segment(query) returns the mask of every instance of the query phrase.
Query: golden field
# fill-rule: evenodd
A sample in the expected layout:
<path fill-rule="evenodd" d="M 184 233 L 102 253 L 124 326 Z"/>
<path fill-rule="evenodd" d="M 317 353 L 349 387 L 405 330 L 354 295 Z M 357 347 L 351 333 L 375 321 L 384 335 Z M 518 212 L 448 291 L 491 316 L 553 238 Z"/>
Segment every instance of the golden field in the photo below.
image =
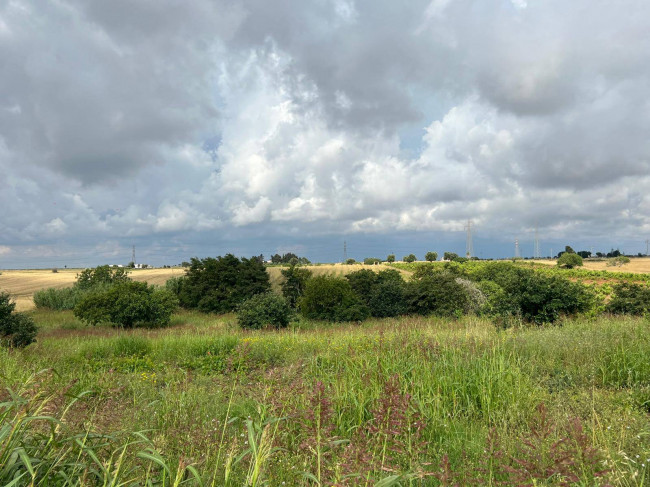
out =
<path fill-rule="evenodd" d="M 616 272 L 643 273 L 650 273 L 650 257 L 642 257 L 638 258 L 631 258 L 630 263 L 619 267 L 617 266 L 607 266 L 607 260 L 593 260 L 585 259 L 583 269 Z M 556 265 L 556 260 L 536 260 L 532 262 L 548 265 Z"/>
<path fill-rule="evenodd" d="M 80 269 L 59 269 L 56 273 L 49 269 L 41 269 L 37 270 L 4 270 L 0 276 L 0 290 L 9 292 L 16 302 L 18 311 L 30 310 L 34 307 L 32 299 L 34 292 L 44 288 L 62 288 L 72 286 Z M 163 285 L 170 278 L 184 275 L 185 271 L 181 268 L 156 268 L 152 269 L 131 269 L 129 274 L 132 279 L 138 281 L 145 281 L 150 284 Z M 385 265 L 365 266 L 361 264 L 355 265 L 326 264 L 308 267 L 315 275 L 330 274 L 342 275 L 365 268 L 377 271 L 391 268 Z M 282 281 L 281 271 L 282 267 L 267 267 L 273 289 L 278 289 Z M 411 274 L 406 271 L 399 271 L 406 275 Z"/>

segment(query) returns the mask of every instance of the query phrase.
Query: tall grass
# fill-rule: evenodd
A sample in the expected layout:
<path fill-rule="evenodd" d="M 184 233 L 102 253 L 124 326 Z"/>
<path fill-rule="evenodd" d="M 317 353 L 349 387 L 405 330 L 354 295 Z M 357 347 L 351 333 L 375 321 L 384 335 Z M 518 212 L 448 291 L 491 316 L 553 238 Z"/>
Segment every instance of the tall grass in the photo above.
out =
<path fill-rule="evenodd" d="M 406 318 L 369 321 L 363 325 L 266 332 L 242 332 L 229 326 L 230 318 L 181 313 L 175 329 L 122 332 L 106 329 L 100 335 L 77 329 L 58 330 L 24 351 L 0 351 L 0 378 L 14 392 L 3 398 L 0 431 L 17 431 L 7 449 L 23 484 L 54 485 L 44 472 L 50 468 L 90 479 L 85 485 L 105 482 L 160 485 L 302 485 L 521 485 L 535 482 L 539 485 L 643 485 L 647 482 L 650 424 L 647 412 L 650 386 L 648 322 L 640 319 L 567 320 L 561 327 L 519 328 L 500 331 L 487 320 L 468 317 L 461 320 Z M 22 444 L 35 472 L 34 478 L 18 449 Z M 57 372 L 28 377 L 46 366 L 54 366 Z M 67 396 L 51 392 L 67 387 Z M 51 419 L 22 420 L 43 415 Z M 61 312 L 62 323 L 70 317 Z"/>

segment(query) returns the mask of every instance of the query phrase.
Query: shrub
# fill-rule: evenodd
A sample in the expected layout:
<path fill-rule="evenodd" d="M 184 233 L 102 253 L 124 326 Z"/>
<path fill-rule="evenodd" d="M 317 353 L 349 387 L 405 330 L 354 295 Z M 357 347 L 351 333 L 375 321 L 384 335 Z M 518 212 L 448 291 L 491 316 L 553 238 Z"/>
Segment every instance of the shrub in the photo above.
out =
<path fill-rule="evenodd" d="M 467 295 L 466 306 L 464 310 L 465 313 L 474 313 L 478 314 L 485 306 L 487 302 L 487 299 L 477 284 L 469 280 L 458 277 L 455 279 L 456 283 L 463 287 Z"/>
<path fill-rule="evenodd" d="M 630 258 L 625 256 L 617 256 L 619 257 L 614 257 L 607 259 L 607 266 L 617 266 L 619 267 L 630 262 Z"/>
<path fill-rule="evenodd" d="M 424 315 L 433 313 L 442 316 L 451 316 L 460 313 L 466 312 L 469 306 L 469 297 L 465 286 L 457 282 L 456 277 L 443 271 L 410 281 L 406 288 L 406 297 L 409 312 Z"/>
<path fill-rule="evenodd" d="M 373 265 L 381 263 L 381 259 L 369 257 L 370 258 L 364 258 L 364 265 Z"/>
<path fill-rule="evenodd" d="M 409 263 L 415 262 L 417 260 L 415 255 L 414 254 L 410 254 L 408 255 L 403 257 L 403 261 Z"/>
<path fill-rule="evenodd" d="M 606 310 L 612 313 L 617 314 L 645 315 L 650 309 L 650 288 L 642 285 L 625 282 L 614 285 L 612 298 L 607 305 Z"/>
<path fill-rule="evenodd" d="M 389 254 L 387 257 L 386 261 L 390 263 L 396 262 L 395 261 L 395 255 L 393 254 Z"/>
<path fill-rule="evenodd" d="M 83 295 L 86 292 L 75 286 L 60 289 L 54 288 L 48 288 L 39 290 L 34 293 L 33 298 L 34 303 L 37 308 L 47 308 L 55 310 L 72 310 Z"/>
<path fill-rule="evenodd" d="M 557 267 L 564 267 L 568 269 L 571 269 L 579 266 L 583 266 L 583 261 L 582 257 L 575 253 L 565 252 L 558 258 L 557 263 Z"/>
<path fill-rule="evenodd" d="M 296 307 L 299 299 L 303 295 L 305 286 L 307 281 L 313 274 L 311 270 L 294 265 L 286 269 L 281 270 L 281 274 L 285 279 L 281 286 L 283 295 L 293 309 Z"/>
<path fill-rule="evenodd" d="M 350 258 L 345 261 L 346 266 L 347 265 L 353 265 L 357 263 L 355 259 L 354 258 Z"/>
<path fill-rule="evenodd" d="M 304 295 L 300 301 L 301 312 L 306 318 L 336 321 L 361 321 L 369 316 L 369 310 L 356 295 L 347 279 L 333 276 L 322 275 L 314 277 L 308 280 L 305 287 Z"/>
<path fill-rule="evenodd" d="M 293 315 L 293 311 L 286 299 L 271 292 L 268 293 L 258 294 L 244 301 L 239 307 L 237 313 L 237 317 L 239 324 L 242 328 L 251 329 L 276 328 L 277 329 L 287 327 Z"/>
<path fill-rule="evenodd" d="M 80 300 L 74 308 L 74 315 L 83 321 L 93 325 L 103 322 L 109 322 L 126 328 L 139 327 L 163 327 L 169 324 L 172 313 L 178 305 L 178 299 L 167 290 L 150 286 L 144 282 L 137 282 L 129 281 L 105 288 L 98 288 L 87 292 Z"/>
<path fill-rule="evenodd" d="M 373 317 L 394 317 L 407 313 L 407 305 L 405 299 L 405 284 L 400 275 L 400 281 L 394 280 L 388 280 L 383 282 L 379 281 L 373 289 L 368 301 L 368 306 Z"/>
<path fill-rule="evenodd" d="M 186 271 L 186 275 L 180 290 L 179 297 L 181 305 L 187 308 L 197 308 L 202 311 L 211 312 L 226 312 L 235 310 L 240 303 L 256 294 L 264 293 L 270 290 L 269 276 L 262 262 L 256 257 L 249 259 L 243 258 L 239 259 L 230 253 L 223 257 L 199 259 L 195 258 L 191 259 L 191 265 Z"/>
<path fill-rule="evenodd" d="M 15 304 L 7 293 L 0 293 L 0 344 L 9 347 L 22 348 L 34 342 L 37 334 L 37 328 L 31 317 L 23 313 L 15 313 Z"/>
<path fill-rule="evenodd" d="M 432 262 L 436 261 L 438 256 L 437 252 L 427 252 L 425 255 L 425 260 L 431 262 Z"/>
<path fill-rule="evenodd" d="M 472 279 L 480 281 L 489 280 L 494 282 L 503 289 L 504 294 L 490 298 L 492 306 L 502 315 L 519 315 L 525 320 L 539 324 L 555 322 L 561 315 L 568 315 L 588 311 L 595 303 L 594 294 L 585 286 L 579 283 L 575 283 L 562 276 L 548 276 L 538 273 L 531 269 L 525 269 L 509 263 L 489 263 L 470 275 Z"/>
<path fill-rule="evenodd" d="M 345 276 L 356 295 L 364 302 L 367 303 L 374 287 L 377 282 L 378 277 L 377 273 L 367 269 L 363 269 L 348 274 Z"/>
<path fill-rule="evenodd" d="M 169 291 L 178 297 L 181 293 L 186 277 L 184 276 L 179 276 L 175 277 L 170 277 L 165 283 L 165 289 Z"/>

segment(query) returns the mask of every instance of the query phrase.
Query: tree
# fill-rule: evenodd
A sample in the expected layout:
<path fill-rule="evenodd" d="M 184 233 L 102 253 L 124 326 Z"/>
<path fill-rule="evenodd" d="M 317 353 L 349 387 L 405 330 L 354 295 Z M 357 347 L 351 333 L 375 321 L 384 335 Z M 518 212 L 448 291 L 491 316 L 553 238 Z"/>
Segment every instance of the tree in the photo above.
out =
<path fill-rule="evenodd" d="M 403 257 L 403 261 L 409 263 L 415 262 L 416 261 L 416 257 L 414 254 L 410 254 L 408 255 Z"/>
<path fill-rule="evenodd" d="M 557 267 L 564 267 L 570 269 L 579 266 L 583 266 L 583 259 L 579 255 L 575 253 L 571 253 L 567 251 L 560 256 L 557 261 Z"/>
<path fill-rule="evenodd" d="M 255 258 L 248 259 L 244 258 L 240 259 L 231 254 L 222 257 L 198 259 L 192 258 L 191 265 L 186 271 L 186 278 L 180 290 L 179 297 L 182 306 L 188 308 L 196 308 L 202 311 L 222 313 L 235 310 L 240 303 L 256 294 L 263 293 L 270 290 L 269 276 L 264 265 Z"/>
<path fill-rule="evenodd" d="M 611 251 L 606 254 L 606 257 L 610 258 L 614 257 L 618 257 L 622 255 L 622 254 L 619 249 L 614 250 L 613 248 Z"/>
<path fill-rule="evenodd" d="M 387 257 L 387 262 L 391 263 L 395 262 L 395 255 L 393 254 L 389 254 Z"/>
<path fill-rule="evenodd" d="M 271 258 L 271 262 L 274 264 L 278 264 L 282 263 L 282 256 L 276 253 Z"/>
<path fill-rule="evenodd" d="M 425 260 L 431 262 L 432 262 L 436 261 L 438 256 L 437 252 L 427 252 L 425 256 Z"/>
<path fill-rule="evenodd" d="M 111 285 L 129 281 L 128 272 L 123 268 L 112 268 L 107 265 L 85 269 L 76 276 L 77 280 L 75 286 L 82 290 L 86 290 L 94 287 L 98 285 Z"/>
<path fill-rule="evenodd" d="M 625 256 L 619 256 L 617 257 L 609 258 L 607 262 L 607 266 L 616 266 L 620 267 L 630 262 L 630 258 L 629 258 Z"/>
<path fill-rule="evenodd" d="M 575 253 L 575 252 L 572 248 L 572 247 L 567 245 L 566 247 L 565 245 L 565 252 L 568 253 Z"/>
<path fill-rule="evenodd" d="M 453 252 L 444 252 L 443 257 L 444 260 L 449 261 L 453 261 L 459 257 L 458 254 L 457 254 Z"/>
<path fill-rule="evenodd" d="M 584 250 L 577 252 L 577 254 L 584 259 L 588 258 L 591 256 L 591 252 L 589 251 Z"/>

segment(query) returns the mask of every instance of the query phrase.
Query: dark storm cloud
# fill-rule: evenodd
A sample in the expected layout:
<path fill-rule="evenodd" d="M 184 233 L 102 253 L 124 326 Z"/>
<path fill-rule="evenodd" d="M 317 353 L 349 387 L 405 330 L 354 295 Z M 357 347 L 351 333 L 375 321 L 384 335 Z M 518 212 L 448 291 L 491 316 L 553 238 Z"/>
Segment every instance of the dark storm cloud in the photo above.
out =
<path fill-rule="evenodd" d="M 251 235 L 272 238 L 348 233 L 387 234 L 417 230 L 458 231 L 468 217 L 476 221 L 486 238 L 512 237 L 537 224 L 560 237 L 579 233 L 618 235 L 650 231 L 648 186 L 650 182 L 650 107 L 647 100 L 650 83 L 650 4 L 644 1 L 431 0 L 414 2 L 331 0 L 292 2 L 287 0 L 90 2 L 78 0 L 38 3 L 31 0 L 0 0 L 0 203 L 7 211 L 0 223 L 0 249 L 5 260 L 17 245 L 58 244 L 83 239 L 107 240 L 117 235 L 143 242 L 165 237 L 181 250 L 184 241 L 225 239 L 234 242 Z"/>

